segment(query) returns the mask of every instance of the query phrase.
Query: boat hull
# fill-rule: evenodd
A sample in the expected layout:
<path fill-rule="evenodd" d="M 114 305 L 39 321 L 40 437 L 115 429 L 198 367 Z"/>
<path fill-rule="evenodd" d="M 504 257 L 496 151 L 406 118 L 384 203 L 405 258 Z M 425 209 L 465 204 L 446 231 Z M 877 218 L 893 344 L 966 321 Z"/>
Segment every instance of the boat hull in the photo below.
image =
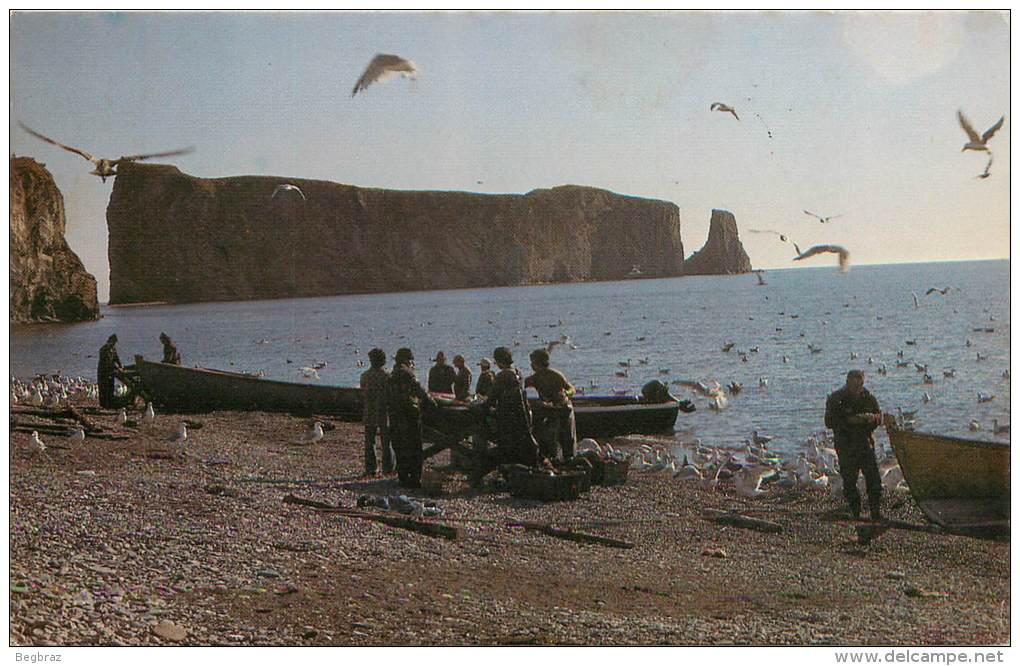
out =
<path fill-rule="evenodd" d="M 158 405 L 178 411 L 203 411 L 222 410 L 288 412 L 328 415 L 342 420 L 359 421 L 362 415 L 361 389 L 275 381 L 244 374 L 150 362 L 137 355 L 135 368 L 149 397 Z M 675 400 L 659 403 L 649 403 L 633 397 L 615 397 L 578 397 L 574 403 L 575 415 L 578 437 L 602 438 L 628 434 L 654 434 L 672 432 L 681 404 Z M 476 419 L 465 405 L 446 406 L 427 416 L 426 423 L 450 433 L 470 432 Z M 532 404 L 535 415 L 540 416 L 544 408 L 537 401 Z"/>
<path fill-rule="evenodd" d="M 1008 527 L 1010 519 L 1010 444 L 949 437 L 900 429 L 892 415 L 886 415 L 886 427 L 890 441 L 912 495 L 931 520 L 948 529 L 963 531 L 984 528 Z"/>

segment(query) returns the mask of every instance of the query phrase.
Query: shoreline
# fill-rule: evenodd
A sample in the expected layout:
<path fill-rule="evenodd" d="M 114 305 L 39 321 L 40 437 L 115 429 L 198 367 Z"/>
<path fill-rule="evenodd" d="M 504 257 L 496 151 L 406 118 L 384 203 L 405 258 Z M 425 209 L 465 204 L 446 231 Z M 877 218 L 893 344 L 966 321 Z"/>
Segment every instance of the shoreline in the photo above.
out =
<path fill-rule="evenodd" d="M 11 434 L 11 643 L 17 645 L 722 645 L 987 645 L 1009 643 L 1009 543 L 891 530 L 868 546 L 857 545 L 853 524 L 837 519 L 843 500 L 818 492 L 774 492 L 757 501 L 740 498 L 729 487 L 714 492 L 680 484 L 667 475 L 632 473 L 624 486 L 594 488 L 574 502 L 543 503 L 514 499 L 505 492 L 470 493 L 463 476 L 456 476 L 450 494 L 434 499 L 463 536 L 453 542 L 281 502 L 287 493 L 349 507 L 359 494 L 400 495 L 394 477 L 361 479 L 361 424 L 329 422 L 324 440 L 309 447 L 287 446 L 306 428 L 305 420 L 283 414 L 214 412 L 208 414 L 158 415 L 154 426 L 118 427 L 111 411 L 93 416 L 107 431 L 131 434 L 123 441 L 86 440 L 82 445 L 44 434 L 45 442 L 72 446 L 29 460 L 26 433 Z M 509 519 L 561 524 L 608 519 L 628 521 L 583 527 L 585 531 L 635 543 L 629 551 L 581 544 L 505 527 Z M 784 525 L 780 535 L 717 525 L 700 517 L 704 507 L 737 510 Z M 182 417 L 202 424 L 190 430 L 186 458 L 148 458 L 146 451 L 163 448 Z M 885 502 L 888 516 L 916 523 L 924 521 L 910 497 L 893 495 Z M 626 449 L 652 438 L 612 439 Z M 181 641 L 168 634 L 162 621 L 185 631 Z M 245 480 L 254 477 L 300 482 L 268 483 Z M 722 548 L 725 558 L 704 554 Z M 446 464 L 448 453 L 430 463 Z"/>

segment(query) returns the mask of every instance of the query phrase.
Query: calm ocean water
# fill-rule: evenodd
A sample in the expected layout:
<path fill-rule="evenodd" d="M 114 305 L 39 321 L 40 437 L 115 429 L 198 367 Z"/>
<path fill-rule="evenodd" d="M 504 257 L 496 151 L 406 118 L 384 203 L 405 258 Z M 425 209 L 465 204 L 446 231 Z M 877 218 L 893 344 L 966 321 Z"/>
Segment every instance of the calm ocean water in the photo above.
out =
<path fill-rule="evenodd" d="M 795 452 L 807 436 L 823 429 L 824 398 L 853 366 L 867 371 L 867 383 L 885 410 L 918 410 L 917 429 L 988 439 L 993 418 L 1009 421 L 1010 383 L 1000 375 L 1009 367 L 1009 261 L 857 266 L 843 276 L 832 267 L 768 271 L 764 287 L 752 275 L 669 279 L 148 307 L 104 308 L 104 319 L 95 323 L 23 327 L 11 331 L 11 373 L 24 378 L 43 371 L 95 377 L 96 352 L 110 333 L 117 333 L 122 361 L 131 363 L 134 353 L 160 360 L 159 332 L 166 331 L 178 344 L 186 365 L 265 373 L 268 377 L 305 383 L 299 367 L 327 360 L 318 383 L 355 386 L 362 371 L 356 364 L 373 345 L 384 348 L 390 357 L 400 345 L 414 349 L 422 380 L 437 349 L 467 357 L 477 378 L 477 361 L 499 345 L 513 345 L 517 364 L 526 370 L 529 350 L 567 334 L 578 349 L 555 348 L 552 364 L 589 393 L 607 393 L 614 389 L 638 390 L 648 379 L 735 380 L 745 386 L 722 413 L 710 411 L 705 400 L 697 397 L 698 412 L 679 416 L 676 435 L 685 440 L 700 438 L 707 444 L 737 445 L 755 429 L 777 436 L 777 448 Z M 897 359 L 926 363 L 936 383 L 927 387 L 915 367 L 896 368 Z M 619 362 L 631 360 L 628 378 L 615 378 Z M 930 287 L 953 287 L 946 296 L 923 294 Z M 978 391 L 997 395 L 992 402 L 977 404 Z M 967 423 L 978 419 L 986 430 L 970 434 Z M 735 352 L 757 346 L 745 364 Z M 733 352 L 720 351 L 725 341 L 734 341 Z M 956 368 L 956 378 L 942 377 L 946 368 Z M 915 308 L 910 292 L 917 292 L 922 307 Z M 874 372 L 884 362 L 889 375 Z M 933 398 L 925 405 L 921 399 L 926 390 Z M 758 387 L 761 376 L 769 380 L 766 388 Z M 811 354 L 808 343 L 824 350 Z M 988 360 L 975 361 L 978 351 Z M 992 333 L 971 330 L 994 328 Z"/>

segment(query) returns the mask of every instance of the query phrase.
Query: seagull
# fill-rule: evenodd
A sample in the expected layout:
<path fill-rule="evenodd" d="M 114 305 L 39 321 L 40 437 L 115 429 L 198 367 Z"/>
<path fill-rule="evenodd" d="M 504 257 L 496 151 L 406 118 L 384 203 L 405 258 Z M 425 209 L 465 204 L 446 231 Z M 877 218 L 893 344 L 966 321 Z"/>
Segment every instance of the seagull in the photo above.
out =
<path fill-rule="evenodd" d="M 153 422 L 156 416 L 151 402 L 147 404 L 142 420 L 145 422 Z"/>
<path fill-rule="evenodd" d="M 770 474 L 774 471 L 771 467 L 765 466 L 753 465 L 744 468 L 736 475 L 734 487 L 739 494 L 746 497 L 759 497 L 766 494 L 760 487 L 764 477 Z"/>
<path fill-rule="evenodd" d="M 1001 127 L 1004 121 L 1004 117 L 1002 117 L 991 127 L 980 136 L 978 135 L 962 112 L 962 110 L 958 110 L 958 119 L 961 126 L 968 136 L 968 141 L 961 150 L 961 152 L 968 150 L 981 151 L 988 151 L 987 143 Z"/>
<path fill-rule="evenodd" d="M 186 425 L 186 423 L 182 421 L 179 425 L 177 432 L 169 437 L 169 441 L 175 444 L 183 446 L 184 443 L 188 436 Z"/>
<path fill-rule="evenodd" d="M 31 404 L 36 407 L 41 407 L 44 401 L 41 393 L 37 386 L 33 391 L 31 399 Z"/>
<path fill-rule="evenodd" d="M 753 272 L 757 275 L 758 282 L 758 286 L 765 286 L 768 284 L 763 280 L 763 275 L 764 271 L 758 270 Z"/>
<path fill-rule="evenodd" d="M 301 189 L 298 186 L 287 183 L 277 185 L 270 198 L 274 199 L 282 192 L 286 193 L 295 192 L 301 197 L 303 201 L 307 200 Z"/>
<path fill-rule="evenodd" d="M 126 409 L 121 408 L 118 415 L 117 422 L 122 425 L 126 423 L 127 421 Z"/>
<path fill-rule="evenodd" d="M 943 371 L 943 376 L 947 378 L 951 378 L 955 377 L 955 373 L 956 373 L 955 369 L 948 369 Z"/>
<path fill-rule="evenodd" d="M 299 369 L 303 374 L 305 378 L 320 379 L 319 375 L 316 368 L 307 366 Z"/>
<path fill-rule="evenodd" d="M 799 246 L 795 242 L 791 241 L 787 235 L 773 230 L 763 229 L 765 230 L 753 229 L 749 229 L 750 232 L 757 233 L 765 233 L 772 234 L 776 236 L 783 242 L 788 242 L 792 244 L 795 248 L 797 255 L 801 253 Z"/>
<path fill-rule="evenodd" d="M 969 422 L 969 429 L 972 431 L 979 431 L 981 428 L 980 424 L 977 420 L 973 419 Z"/>
<path fill-rule="evenodd" d="M 44 453 L 47 447 L 40 438 L 37 431 L 32 431 L 29 442 L 29 448 L 31 456 L 34 456 L 39 453 Z"/>
<path fill-rule="evenodd" d="M 977 401 L 980 403 L 985 403 L 994 400 L 996 396 L 993 394 L 987 394 L 979 392 L 977 395 Z"/>
<path fill-rule="evenodd" d="M 915 308 L 919 308 L 920 306 L 917 294 L 915 294 L 917 293 L 912 291 L 911 293 L 915 307 Z"/>
<path fill-rule="evenodd" d="M 701 482 L 703 478 L 702 472 L 695 465 L 690 465 L 686 455 L 683 457 L 683 465 L 674 473 L 673 478 L 679 481 L 694 481 Z"/>
<path fill-rule="evenodd" d="M 997 419 L 993 419 L 993 433 L 996 435 L 1010 435 L 1010 424 L 1006 424 L 1000 425 Z"/>
<path fill-rule="evenodd" d="M 79 443 L 84 442 L 85 438 L 85 432 L 82 426 L 78 423 L 73 429 L 72 433 L 70 437 L 73 442 Z"/>
<path fill-rule="evenodd" d="M 62 144 L 31 129 L 19 122 L 19 126 L 28 133 L 46 142 L 77 154 L 83 157 L 94 164 L 95 168 L 91 173 L 100 177 L 104 183 L 106 179 L 117 175 L 116 167 L 123 163 L 143 160 L 158 157 L 166 157 L 186 154 L 192 152 L 194 148 L 188 148 L 151 154 L 144 154 L 124 156 L 114 160 L 95 157 L 83 150 Z"/>
<path fill-rule="evenodd" d="M 311 426 L 296 443 L 299 444 L 312 444 L 317 442 L 322 439 L 324 435 L 321 422 L 315 421 Z"/>
<path fill-rule="evenodd" d="M 849 268 L 849 252 L 841 246 L 833 245 L 818 245 L 812 247 L 795 257 L 793 261 L 802 260 L 823 253 L 834 253 L 839 255 L 839 268 L 842 273 L 848 272 Z"/>
<path fill-rule="evenodd" d="M 841 214 L 837 215 L 824 217 L 822 216 L 807 210 L 802 211 L 808 215 L 816 218 L 822 223 L 827 223 L 842 216 Z"/>
<path fill-rule="evenodd" d="M 922 402 L 926 404 L 930 402 L 932 398 L 931 394 L 927 392 L 924 392 L 922 396 Z"/>
<path fill-rule="evenodd" d="M 766 435 L 759 435 L 757 430 L 754 430 L 752 434 L 752 441 L 758 446 L 762 447 L 772 441 L 775 437 Z"/>
<path fill-rule="evenodd" d="M 377 54 L 369 64 L 364 72 L 356 83 L 352 91 L 352 97 L 375 82 L 383 82 L 399 74 L 405 78 L 415 79 L 418 71 L 416 65 L 411 61 L 395 55 Z"/>
<path fill-rule="evenodd" d="M 732 114 L 735 119 L 740 120 L 734 108 L 733 108 L 726 104 L 719 102 L 714 102 L 710 107 L 711 111 L 727 112 Z"/>
<path fill-rule="evenodd" d="M 939 293 L 942 295 L 946 295 L 951 289 L 951 287 L 946 287 L 941 289 L 932 287 L 926 291 L 925 295 L 928 296 L 934 293 Z"/>

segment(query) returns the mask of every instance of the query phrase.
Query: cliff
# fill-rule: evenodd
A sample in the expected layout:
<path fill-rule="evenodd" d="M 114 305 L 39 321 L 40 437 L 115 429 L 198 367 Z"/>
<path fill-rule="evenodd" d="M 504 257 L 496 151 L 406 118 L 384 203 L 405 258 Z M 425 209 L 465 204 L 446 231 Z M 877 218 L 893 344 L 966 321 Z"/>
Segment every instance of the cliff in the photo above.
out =
<path fill-rule="evenodd" d="M 69 247 L 64 237 L 65 219 L 63 198 L 52 177 L 43 165 L 28 157 L 11 158 L 9 180 L 10 204 L 9 274 L 10 282 L 9 303 L 11 323 L 50 321 L 73 322 L 99 319 L 96 279 L 85 270 L 81 261 Z"/>
<path fill-rule="evenodd" d="M 751 263 L 739 239 L 737 226 L 733 214 L 728 211 L 713 209 L 711 218 L 708 238 L 702 249 L 692 255 L 684 264 L 683 271 L 684 275 L 713 275 L 746 273 L 751 271 Z"/>
<path fill-rule="evenodd" d="M 107 210 L 111 288 L 110 303 L 206 301 L 516 285 L 533 283 L 620 279 L 637 264 L 645 277 L 677 276 L 682 273 L 683 257 L 678 206 L 668 202 L 625 196 L 589 187 L 565 186 L 518 195 L 372 189 L 321 181 L 250 176 L 212 179 L 190 177 L 172 166 L 125 163 L 120 166 Z M 297 185 L 306 197 L 294 192 L 271 196 L 281 183 Z"/>

